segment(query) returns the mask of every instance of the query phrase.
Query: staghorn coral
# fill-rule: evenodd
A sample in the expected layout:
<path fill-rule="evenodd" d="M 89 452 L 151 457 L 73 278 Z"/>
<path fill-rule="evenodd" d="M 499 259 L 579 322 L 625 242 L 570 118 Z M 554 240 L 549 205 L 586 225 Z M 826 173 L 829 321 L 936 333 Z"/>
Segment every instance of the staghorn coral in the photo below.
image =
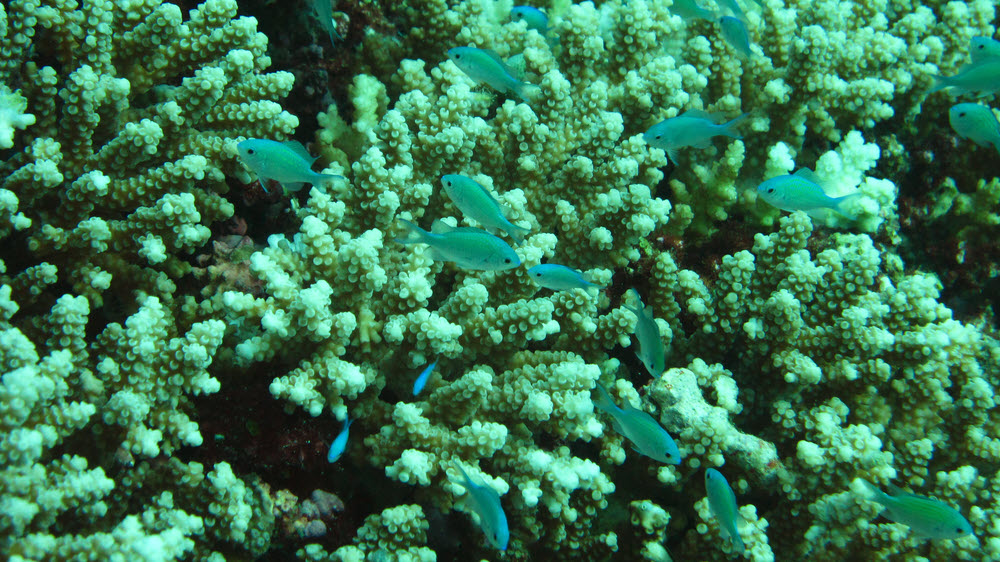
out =
<path fill-rule="evenodd" d="M 43 480 L 42 461 L 54 478 L 29 491 L 60 497 L 59 510 L 41 515 L 13 472 L 3 479 L 1 539 L 26 560 L 80 556 L 253 557 L 269 552 L 274 518 L 270 495 L 250 474 L 266 466 L 181 460 L 179 453 L 204 449 L 191 396 L 239 394 L 240 376 L 265 385 L 291 415 L 358 419 L 358 434 L 340 467 L 378 475 L 375 505 L 360 502 L 354 545 L 315 543 L 296 550 L 305 560 L 432 560 L 430 513 L 463 510 L 449 462 L 459 458 L 499 492 L 512 526 L 511 557 L 551 560 L 579 556 L 727 558 L 701 497 L 701 469 L 722 465 L 751 524 L 746 537 L 753 559 L 903 557 L 1000 559 L 991 473 L 996 463 L 994 378 L 1000 355 L 996 340 L 979 326 L 953 321 L 932 275 L 907 272 L 891 246 L 899 242 L 894 195 L 901 176 L 878 179 L 910 150 L 884 131 L 917 115 L 930 74 L 962 65 L 969 36 L 990 31 L 995 9 L 988 1 L 872 4 L 770 0 L 748 14 L 756 56 L 736 61 L 710 22 L 683 22 L 663 1 L 553 2 L 550 40 L 506 19 L 507 2 L 420 0 L 387 7 L 402 35 L 367 32 L 347 100 L 322 114 L 315 141 L 330 170 L 350 179 L 289 203 L 276 232 L 255 253 L 219 251 L 207 272 L 196 271 L 187 258 L 208 243 L 210 225 L 233 214 L 223 177 L 247 180 L 232 146 L 241 136 L 287 137 L 297 122 L 273 102 L 292 86 L 285 73 L 266 74 L 265 42 L 232 1 L 208 0 L 183 21 L 178 8 L 155 0 L 73 3 L 15 0 L 3 13 L 0 72 L 15 116 L 8 126 L 16 151 L 3 165 L 0 234 L 27 250 L 3 263 L 4 392 L 12 396 L 4 468 Z M 605 293 L 539 291 L 523 271 L 469 272 L 432 261 L 426 248 L 397 246 L 397 218 L 467 224 L 437 188 L 442 173 L 466 173 L 495 193 L 532 232 L 517 250 L 525 267 L 550 260 L 588 270 Z M 968 513 L 980 539 L 922 544 L 899 526 L 875 520 L 876 506 L 860 499 L 854 477 L 896 482 L 938 496 Z M 862 221 L 850 226 L 837 217 L 780 216 L 742 188 L 798 166 L 813 166 L 841 193 L 860 188 Z M 629 453 L 594 413 L 589 394 L 598 378 L 659 418 L 686 454 L 681 467 L 661 467 Z M 743 140 L 685 153 L 672 165 L 640 139 L 647 126 L 691 107 L 726 113 L 752 112 Z M 530 106 L 478 88 L 443 56 L 443 48 L 463 44 L 494 48 L 540 87 Z M 618 298 L 632 284 L 656 312 L 671 369 L 649 383 L 628 348 L 635 319 Z M 960 197 L 951 218 L 973 215 L 989 227 L 991 184 L 985 180 L 976 197 Z M 440 368 L 421 397 L 409 398 L 415 369 L 440 357 Z M 462 538 L 463 556 L 489 557 L 474 531 Z M 57 517 L 79 507 L 78 534 L 67 534 Z M 820 224 L 864 230 L 868 235 L 811 232 Z M 29 61 L 42 38 L 44 62 Z M 97 438 L 81 446 L 88 422 Z M 989 238 L 973 226 L 960 236 Z M 918 127 L 900 127 L 902 143 Z"/>

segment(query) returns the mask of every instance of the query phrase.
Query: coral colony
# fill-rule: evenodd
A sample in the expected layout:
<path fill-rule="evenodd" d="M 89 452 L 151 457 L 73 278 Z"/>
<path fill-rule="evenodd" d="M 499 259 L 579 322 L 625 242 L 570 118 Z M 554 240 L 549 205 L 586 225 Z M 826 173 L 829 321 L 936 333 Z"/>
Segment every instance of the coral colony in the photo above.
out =
<path fill-rule="evenodd" d="M 1000 561 L 1000 345 L 995 326 L 1000 211 L 997 6 L 993 0 L 671 0 L 543 1 L 518 6 L 509 0 L 313 1 L 11 0 L 0 5 L 0 194 L 0 558 L 14 561 L 139 560 L 465 561 L 470 560 L 965 560 Z M 278 17 L 270 42 L 257 26 Z M 330 73 L 303 86 L 304 69 Z M 323 99 L 321 112 L 293 100 Z"/>

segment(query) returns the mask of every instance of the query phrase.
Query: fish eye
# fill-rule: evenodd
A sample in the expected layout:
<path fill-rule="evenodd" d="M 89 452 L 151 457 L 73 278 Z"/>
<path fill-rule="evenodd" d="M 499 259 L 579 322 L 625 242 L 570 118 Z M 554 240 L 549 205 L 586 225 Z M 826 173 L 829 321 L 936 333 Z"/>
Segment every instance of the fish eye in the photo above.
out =
<path fill-rule="evenodd" d="M 955 529 L 956 533 L 962 534 L 966 532 L 966 530 L 960 527 Z"/>
<path fill-rule="evenodd" d="M 247 149 L 247 153 L 248 155 L 252 155 L 256 152 L 252 149 Z"/>
<path fill-rule="evenodd" d="M 966 112 L 962 112 L 957 116 L 961 117 L 965 117 L 966 116 Z"/>
<path fill-rule="evenodd" d="M 507 263 L 511 263 L 512 260 L 509 258 L 505 258 L 504 262 Z"/>
<path fill-rule="evenodd" d="M 461 54 L 456 54 L 455 57 L 456 59 L 460 59 L 461 58 Z"/>
<path fill-rule="evenodd" d="M 767 193 L 772 193 L 774 192 L 774 188 L 773 187 L 769 187 L 771 188 L 768 188 Z"/>
<path fill-rule="evenodd" d="M 656 134 L 655 139 L 660 139 L 662 138 L 662 134 L 658 135 L 657 136 Z"/>

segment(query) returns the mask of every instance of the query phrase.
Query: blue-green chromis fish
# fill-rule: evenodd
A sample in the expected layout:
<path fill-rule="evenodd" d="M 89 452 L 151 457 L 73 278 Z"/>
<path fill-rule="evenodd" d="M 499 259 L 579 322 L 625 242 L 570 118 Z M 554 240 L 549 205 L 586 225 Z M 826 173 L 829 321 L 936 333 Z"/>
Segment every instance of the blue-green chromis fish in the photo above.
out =
<path fill-rule="evenodd" d="M 438 220 L 434 221 L 431 232 L 425 231 L 409 221 L 397 219 L 408 231 L 404 238 L 397 238 L 396 241 L 405 244 L 422 243 L 431 246 L 431 258 L 436 261 L 451 261 L 463 269 L 474 270 L 506 270 L 520 266 L 520 259 L 512 248 L 503 240 L 483 230 L 474 228 L 458 228 L 452 227 Z"/>
<path fill-rule="evenodd" d="M 652 376 L 657 378 L 665 369 L 665 351 L 658 326 L 654 318 L 652 309 L 644 305 L 638 293 L 634 288 L 629 290 L 637 304 L 635 308 L 626 306 L 626 308 L 636 314 L 637 318 L 634 334 L 637 339 L 639 349 L 636 354 Z"/>
<path fill-rule="evenodd" d="M 281 184 L 287 192 L 297 192 L 305 182 L 316 186 L 325 181 L 344 178 L 338 175 L 317 173 L 310 168 L 315 160 L 300 143 L 294 141 L 280 142 L 264 139 L 247 139 L 237 144 L 237 148 L 242 161 L 257 175 L 263 188 L 267 191 L 266 181 L 272 180 Z"/>
<path fill-rule="evenodd" d="M 955 509 L 943 502 L 938 500 L 905 492 L 893 486 L 889 487 L 891 495 L 882 491 L 869 482 L 861 480 L 869 495 L 868 499 L 884 506 L 881 515 L 894 522 L 909 526 L 915 533 L 933 539 L 956 539 L 973 534 L 972 528 L 968 521 Z"/>
<path fill-rule="evenodd" d="M 501 504 L 499 496 L 495 490 L 488 486 L 474 483 L 460 464 L 455 463 L 465 480 L 464 485 L 468 495 L 467 506 L 479 516 L 479 524 L 485 535 L 490 545 L 502 551 L 507 549 L 509 538 L 509 529 L 506 516 Z"/>
<path fill-rule="evenodd" d="M 749 58 L 752 56 L 748 31 L 743 21 L 735 17 L 729 16 L 724 16 L 718 19 L 721 30 L 721 34 L 725 41 L 743 58 Z"/>
<path fill-rule="evenodd" d="M 1000 57 L 1000 42 L 989 37 L 977 36 L 970 39 L 970 58 L 973 64 L 978 63 L 990 58 L 996 58 Z"/>
<path fill-rule="evenodd" d="M 332 443 L 328 453 L 328 463 L 335 463 L 342 455 L 345 452 L 349 436 L 349 429 L 354 420 L 345 418 L 345 421 L 342 430 L 334 440 Z"/>
<path fill-rule="evenodd" d="M 604 386 L 597 383 L 597 399 L 593 402 L 596 407 L 612 416 L 612 426 L 615 431 L 630 441 L 637 452 L 662 463 L 677 465 L 682 461 L 678 446 L 666 430 L 649 414 L 626 403 L 624 408 L 618 407 Z"/>
<path fill-rule="evenodd" d="M 725 136 L 737 139 L 743 138 L 733 129 L 749 115 L 744 114 L 724 124 L 715 124 L 715 116 L 699 110 L 689 110 L 683 114 L 663 121 L 651 127 L 644 133 L 643 138 L 647 144 L 665 150 L 670 161 L 677 162 L 677 149 L 692 146 L 696 148 L 706 148 L 710 146 L 712 138 L 716 136 Z"/>
<path fill-rule="evenodd" d="M 422 391 L 425 386 L 437 363 L 437 359 L 424 369 L 417 378 L 414 383 L 413 390 L 413 395 L 416 396 Z"/>
<path fill-rule="evenodd" d="M 1000 153 L 1000 124 L 992 110 L 988 107 L 974 103 L 961 103 L 952 107 L 949 112 L 949 121 L 952 127 L 960 137 L 970 139 L 978 145 L 985 147 L 993 147 Z"/>
<path fill-rule="evenodd" d="M 514 77 L 507 66 L 494 51 L 487 49 L 482 49 L 471 47 L 458 47 L 447 50 L 448 57 L 465 73 L 477 83 L 485 83 L 498 91 L 514 95 L 526 103 L 530 102 L 529 96 L 534 91 L 535 87 Z"/>
<path fill-rule="evenodd" d="M 517 244 L 521 243 L 529 230 L 515 225 L 504 217 L 504 208 L 481 184 L 463 175 L 444 175 L 441 180 L 445 191 L 454 204 L 467 216 L 475 220 L 485 227 L 506 232 Z"/>
<path fill-rule="evenodd" d="M 588 290 L 592 288 L 601 289 L 601 286 L 586 281 L 583 277 L 582 273 L 574 269 L 562 265 L 549 263 L 551 264 L 540 264 L 528 269 L 529 277 L 537 284 L 542 287 L 556 291 L 569 290 L 577 288 Z"/>
<path fill-rule="evenodd" d="M 696 4 L 696 0 L 674 0 L 672 5 L 669 9 L 672 13 L 677 15 L 685 20 L 690 21 L 697 19 L 714 20 L 716 15 L 713 12 Z"/>
<path fill-rule="evenodd" d="M 978 94 L 978 97 L 984 97 L 1000 89 L 1000 58 L 994 57 L 987 57 L 982 60 L 966 65 L 955 76 L 935 76 L 936 83 L 927 93 L 931 93 L 950 88 L 949 94 L 956 96 L 967 94 Z"/>
<path fill-rule="evenodd" d="M 543 36 L 548 32 L 548 18 L 545 13 L 537 8 L 530 6 L 514 6 L 511 10 L 510 16 L 512 21 L 524 21 L 527 25 L 528 29 L 533 29 Z"/>
<path fill-rule="evenodd" d="M 332 0 L 312 0 L 311 4 L 316 15 L 323 29 L 328 33 L 332 47 L 336 45 L 335 38 L 340 37 L 336 30 L 332 10 Z"/>
<path fill-rule="evenodd" d="M 745 546 L 739 533 L 738 528 L 741 518 L 734 492 L 725 477 L 717 470 L 713 468 L 708 468 L 705 473 L 705 482 L 706 492 L 710 509 L 717 520 L 723 535 L 729 538 L 736 550 L 740 552 L 745 552 Z"/>
<path fill-rule="evenodd" d="M 757 189 L 758 195 L 766 202 L 782 210 L 793 212 L 798 210 L 809 211 L 824 209 L 830 209 L 852 220 L 856 218 L 856 214 L 847 209 L 847 205 L 856 198 L 860 197 L 860 193 L 854 193 L 839 197 L 831 197 L 827 195 L 815 174 L 811 170 L 804 168 L 791 175 L 784 175 L 775 177 L 762 182 Z"/>

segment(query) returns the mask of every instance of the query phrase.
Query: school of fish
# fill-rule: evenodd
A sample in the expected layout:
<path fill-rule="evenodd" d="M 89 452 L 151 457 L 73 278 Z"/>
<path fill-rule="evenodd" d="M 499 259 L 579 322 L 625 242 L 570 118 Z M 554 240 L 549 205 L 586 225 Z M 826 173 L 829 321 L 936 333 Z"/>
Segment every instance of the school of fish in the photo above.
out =
<path fill-rule="evenodd" d="M 511 244 L 489 231 L 502 233 L 517 247 L 530 232 L 530 228 L 510 221 L 513 214 L 481 183 L 458 172 L 441 176 L 442 189 L 457 210 L 483 228 L 453 226 L 438 219 L 428 232 L 410 221 L 398 219 L 398 243 L 427 245 L 431 260 L 450 262 L 465 270 L 503 271 L 519 267 L 522 261 Z M 906 526 L 917 535 L 931 539 L 955 539 L 973 534 L 972 526 L 959 511 L 939 500 L 907 493 L 889 485 L 889 494 L 864 479 L 859 479 L 862 499 L 881 504 L 883 517 Z M 317 186 L 344 178 L 338 175 L 318 173 L 310 169 L 315 159 L 298 143 L 249 138 L 237 144 L 241 161 L 258 176 L 264 190 L 271 181 L 280 184 L 286 193 L 293 193 L 307 183 Z M 607 387 L 597 383 L 593 405 L 608 415 L 612 429 L 632 444 L 634 451 L 659 463 L 679 465 L 684 454 L 656 417 L 626 401 L 623 407 L 617 406 Z M 678 164 L 679 148 L 707 148 L 715 137 L 742 138 L 736 128 L 751 116 L 747 112 L 728 121 L 698 109 L 691 109 L 652 125 L 642 136 L 648 145 L 665 151 L 671 163 Z M 821 177 L 805 167 L 793 173 L 765 179 L 757 187 L 758 198 L 783 211 L 829 210 L 853 220 L 859 192 L 830 197 Z M 1000 90 L 1000 42 L 986 36 L 970 39 L 970 61 L 953 76 L 934 76 L 935 83 L 928 93 L 946 91 L 955 96 L 975 94 L 981 97 Z M 489 49 L 459 46 L 447 50 L 447 57 L 471 79 L 531 105 L 540 89 L 518 78 L 507 63 Z M 468 508 L 475 516 L 489 546 L 506 551 L 511 534 L 499 494 L 488 484 L 475 482 L 456 461 Z M 736 0 L 721 0 L 724 15 L 702 7 L 693 0 L 674 0 L 673 11 L 687 20 L 701 19 L 718 23 L 720 36 L 741 59 L 755 56 L 743 11 Z M 659 377 L 666 370 L 666 353 L 654 312 L 634 289 L 627 290 L 633 305 L 621 304 L 635 315 L 636 356 L 652 377 Z M 723 535 L 738 554 L 748 551 L 739 530 L 742 519 L 733 489 L 720 471 L 709 467 L 704 472 L 706 499 Z M 956 103 L 949 111 L 949 122 L 958 136 L 1000 153 L 1000 123 L 994 110 L 977 102 Z M 528 268 L 528 277 L 539 286 L 554 291 L 599 291 L 605 288 L 587 280 L 584 273 L 559 263 L 544 263 Z M 545 12 L 530 6 L 514 6 L 510 20 L 523 22 L 544 37 L 552 33 Z M 335 463 L 347 450 L 351 419 L 345 418 L 343 427 L 329 447 L 328 462 Z M 330 0 L 319 0 L 312 5 L 334 43 L 336 32 L 330 13 Z M 435 358 L 415 379 L 412 396 L 421 395 L 439 362 Z"/>

